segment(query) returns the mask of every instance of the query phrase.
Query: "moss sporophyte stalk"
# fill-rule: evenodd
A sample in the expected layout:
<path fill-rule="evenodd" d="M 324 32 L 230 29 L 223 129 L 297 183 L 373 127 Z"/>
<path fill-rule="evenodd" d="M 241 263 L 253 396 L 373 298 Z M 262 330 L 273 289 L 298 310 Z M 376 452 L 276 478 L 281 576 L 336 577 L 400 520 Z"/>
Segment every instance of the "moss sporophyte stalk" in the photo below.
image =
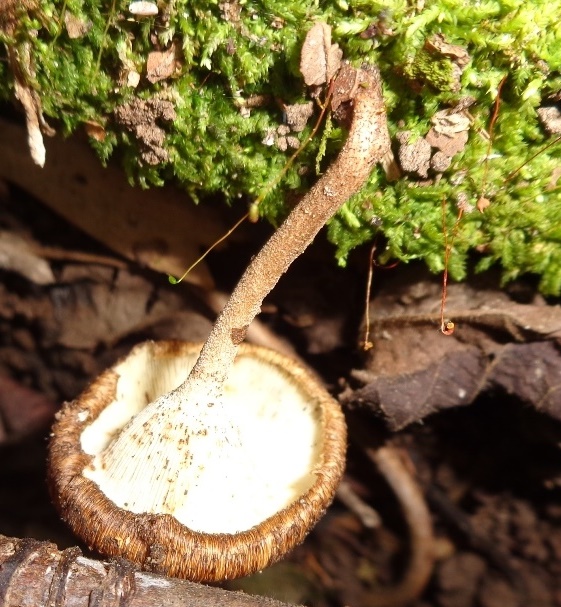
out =
<path fill-rule="evenodd" d="M 42 120 L 63 133 L 86 129 L 103 162 L 113 155 L 122 157 L 130 178 L 147 187 L 178 181 L 196 202 L 218 193 L 244 210 L 261 196 L 263 200 L 253 210 L 276 225 L 334 159 L 347 135 L 344 116 L 331 115 L 273 188 L 268 187 L 272 177 L 282 172 L 288 159 L 314 128 L 321 109 L 298 69 L 303 40 L 315 21 L 328 23 L 345 59 L 355 66 L 377 63 L 381 72 L 394 153 L 328 224 L 328 236 L 335 245 L 337 261 L 343 265 L 351 249 L 383 233 L 383 259 L 423 259 L 434 272 L 443 270 L 445 245 L 442 215 L 443 199 L 448 229 L 453 229 L 460 205 L 464 208 L 449 257 L 450 277 L 465 278 L 468 256 L 479 271 L 499 263 L 506 282 L 524 273 L 538 273 L 544 294 L 561 294 L 561 188 L 558 181 L 561 144 L 549 145 L 561 133 L 559 104 L 561 97 L 561 0 L 491 0 L 469 4 L 458 0 L 420 1 L 312 0 L 177 0 L 148 2 L 73 0 L 36 2 L 28 0 L 0 14 L 4 59 L 0 63 L 0 94 L 6 99 L 28 94 L 28 104 L 36 108 L 38 128 L 45 129 Z"/>

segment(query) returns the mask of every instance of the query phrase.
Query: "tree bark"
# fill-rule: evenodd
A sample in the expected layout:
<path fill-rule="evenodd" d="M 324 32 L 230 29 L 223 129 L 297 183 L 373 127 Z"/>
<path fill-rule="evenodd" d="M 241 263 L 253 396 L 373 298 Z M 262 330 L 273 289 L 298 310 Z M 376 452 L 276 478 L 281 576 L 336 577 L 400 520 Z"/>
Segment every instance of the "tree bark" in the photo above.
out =
<path fill-rule="evenodd" d="M 128 561 L 121 559 L 106 562 L 85 558 L 77 546 L 60 551 L 54 544 L 30 539 L 15 539 L 0 535 L 0 607 L 163 607 L 198 607 L 202 605 L 210 607 L 293 607 L 272 599 L 244 594 L 139 571 Z"/>

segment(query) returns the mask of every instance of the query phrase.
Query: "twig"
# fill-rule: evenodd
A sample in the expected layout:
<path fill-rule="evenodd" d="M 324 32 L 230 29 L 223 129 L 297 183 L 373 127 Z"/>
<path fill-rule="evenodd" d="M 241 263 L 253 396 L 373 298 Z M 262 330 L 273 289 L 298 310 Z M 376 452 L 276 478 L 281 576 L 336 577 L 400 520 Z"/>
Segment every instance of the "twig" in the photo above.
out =
<path fill-rule="evenodd" d="M 130 263 L 112 256 L 73 250 L 67 250 L 59 247 L 35 245 L 33 243 L 30 248 L 36 254 L 44 259 L 60 261 L 102 265 L 120 269 L 126 269 L 130 267 Z"/>
<path fill-rule="evenodd" d="M 426 586 L 432 574 L 435 557 L 434 541 L 431 517 L 421 490 L 410 471 L 413 466 L 405 452 L 390 446 L 375 449 L 370 447 L 365 450 L 368 457 L 376 466 L 397 497 L 410 533 L 410 554 L 408 568 L 401 582 L 393 588 L 381 589 L 368 594 L 365 603 L 369 607 L 397 607 L 408 604 L 419 596 Z"/>
<path fill-rule="evenodd" d="M 377 468 L 394 493 L 401 507 L 402 513 L 409 530 L 410 542 L 408 567 L 401 581 L 394 587 L 380 588 L 365 594 L 364 607 L 399 607 L 407 605 L 419 597 L 426 586 L 432 574 L 435 560 L 435 550 L 431 516 L 421 489 L 414 477 L 414 465 L 404 450 L 387 445 L 376 448 L 372 446 L 376 431 L 362 419 L 350 417 L 349 421 L 351 428 L 351 435 L 364 450 L 368 458 Z"/>
<path fill-rule="evenodd" d="M 369 529 L 375 529 L 380 527 L 381 521 L 379 514 L 368 504 L 361 499 L 352 488 L 348 481 L 344 480 L 340 483 L 336 496 L 338 500 L 342 502 L 346 507 L 358 517 L 364 526 Z"/>

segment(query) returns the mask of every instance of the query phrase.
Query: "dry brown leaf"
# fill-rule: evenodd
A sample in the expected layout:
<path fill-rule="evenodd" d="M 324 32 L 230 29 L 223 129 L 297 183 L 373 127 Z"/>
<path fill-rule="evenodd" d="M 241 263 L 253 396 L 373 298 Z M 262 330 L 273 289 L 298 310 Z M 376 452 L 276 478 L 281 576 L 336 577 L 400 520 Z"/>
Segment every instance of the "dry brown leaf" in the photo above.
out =
<path fill-rule="evenodd" d="M 94 121 L 85 121 L 84 124 L 84 128 L 88 136 L 97 141 L 102 142 L 105 140 L 107 134 L 105 128 L 100 124 Z"/>
<path fill-rule="evenodd" d="M 449 58 L 462 68 L 465 68 L 471 59 L 467 51 L 463 46 L 449 44 L 442 34 L 436 34 L 425 40 L 425 48 L 430 51 Z"/>
<path fill-rule="evenodd" d="M 463 151 L 468 140 L 468 132 L 466 131 L 458 132 L 451 136 L 438 132 L 435 128 L 431 128 L 426 136 L 426 141 L 434 148 L 439 150 L 448 156 L 451 157 L 462 151 Z"/>
<path fill-rule="evenodd" d="M 153 283 L 142 277 L 121 271 L 111 280 L 112 269 L 89 267 L 79 267 L 81 274 L 77 276 L 65 272 L 60 278 L 61 282 L 68 284 L 66 296 L 59 299 L 52 319 L 44 319 L 50 329 L 47 333 L 55 340 L 54 344 L 68 348 L 85 349 L 95 348 L 101 344 L 110 345 L 118 342 L 132 333 L 150 333 L 151 337 L 189 336 L 188 340 L 193 341 L 201 336 L 206 338 L 211 327 L 211 322 L 196 314 L 175 318 L 186 307 L 181 290 L 171 290 L 153 302 Z M 165 325 L 174 331 L 166 336 L 164 330 Z M 156 334 L 152 333 L 153 326 L 161 326 Z M 83 270 L 91 274 L 86 280 Z M 183 325 L 182 330 L 177 333 L 178 325 Z M 72 269 L 71 265 L 64 270 Z"/>
<path fill-rule="evenodd" d="M 415 173 L 424 178 L 428 177 L 428 170 L 430 166 L 431 154 L 431 145 L 423 138 L 418 138 L 413 143 L 409 143 L 410 132 L 403 132 L 398 134 L 398 139 L 400 143 L 398 151 L 399 162 L 402 170 L 408 173 Z"/>
<path fill-rule="evenodd" d="M 386 418 L 390 427 L 395 430 L 422 419 L 433 412 L 452 407 L 470 404 L 479 393 L 488 390 L 502 390 L 561 420 L 561 307 L 547 304 L 537 296 L 531 303 L 517 303 L 505 292 L 480 282 L 476 286 L 465 284 L 449 284 L 446 314 L 456 325 L 454 336 L 443 336 L 439 330 L 441 291 L 440 280 L 428 277 L 415 280 L 412 273 L 404 272 L 408 278 L 388 284 L 371 303 L 370 316 L 373 321 L 371 332 L 374 347 L 368 352 L 364 368 L 353 371 L 353 377 L 364 385 L 344 396 L 347 401 L 368 406 Z"/>
<path fill-rule="evenodd" d="M 492 364 L 492 368 L 487 380 L 487 387 L 499 388 L 510 394 L 515 395 L 523 401 L 532 404 L 539 410 L 549 414 L 557 419 L 561 419 L 561 353 L 558 342 L 550 341 L 540 341 L 520 344 L 513 343 L 505 345 L 497 355 Z"/>
<path fill-rule="evenodd" d="M 335 114 L 342 103 L 344 103 L 353 99 L 361 83 L 360 76 L 361 72 L 352 66 L 348 61 L 344 61 L 336 77 L 334 82 L 332 99 L 331 102 L 332 110 Z"/>
<path fill-rule="evenodd" d="M 337 44 L 331 44 L 331 27 L 327 24 L 322 22 L 318 22 L 308 31 L 302 47 L 300 63 L 300 70 L 304 78 L 305 83 L 309 86 L 320 86 L 330 81 L 335 75 L 340 67 L 342 56 L 342 51 Z"/>

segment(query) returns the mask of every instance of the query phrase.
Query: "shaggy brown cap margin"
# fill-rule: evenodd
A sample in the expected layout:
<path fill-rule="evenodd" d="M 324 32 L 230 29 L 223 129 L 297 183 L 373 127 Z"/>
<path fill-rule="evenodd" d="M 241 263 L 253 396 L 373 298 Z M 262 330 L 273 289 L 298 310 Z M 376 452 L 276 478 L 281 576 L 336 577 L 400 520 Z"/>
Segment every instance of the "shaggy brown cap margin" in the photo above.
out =
<path fill-rule="evenodd" d="M 272 351 L 241 343 L 240 354 L 253 354 L 273 365 L 281 367 L 288 376 L 297 377 L 299 385 L 320 408 L 323 422 L 323 447 L 321 459 L 315 470 L 316 479 L 312 487 L 289 506 L 249 530 L 234 534 L 214 534 L 191 531 L 169 514 L 135 514 L 118 507 L 109 500 L 95 483 L 83 476 L 83 471 L 93 459 L 81 449 L 80 438 L 85 429 L 115 397 L 118 375 L 111 369 L 104 372 L 75 400 L 67 404 L 58 415 L 53 429 L 48 464 L 49 489 L 56 507 L 72 529 L 91 548 L 106 556 L 125 557 L 146 570 L 195 581 L 212 582 L 239 577 L 258 571 L 272 564 L 301 542 L 331 502 L 343 472 L 346 446 L 346 427 L 340 407 L 313 375 L 291 359 Z M 164 357 L 200 351 L 201 344 L 171 342 L 152 342 L 154 357 Z"/>

